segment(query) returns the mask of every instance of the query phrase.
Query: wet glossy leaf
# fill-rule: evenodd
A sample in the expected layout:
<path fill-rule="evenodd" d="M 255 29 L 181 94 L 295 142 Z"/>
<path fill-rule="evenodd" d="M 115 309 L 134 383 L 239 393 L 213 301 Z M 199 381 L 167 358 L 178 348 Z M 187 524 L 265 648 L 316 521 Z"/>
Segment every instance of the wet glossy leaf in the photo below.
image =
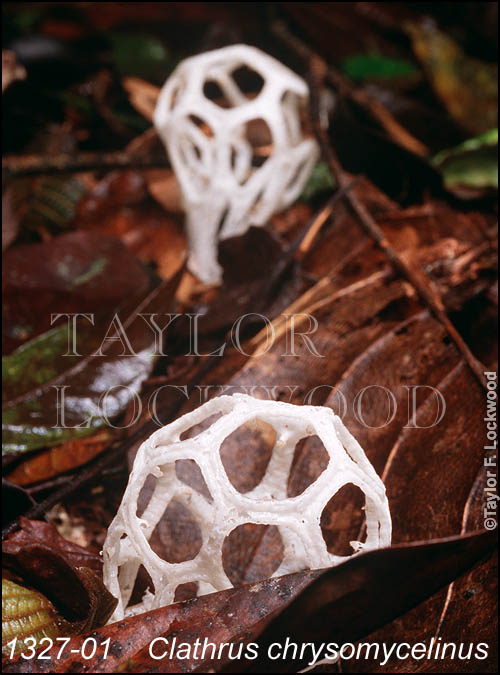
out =
<path fill-rule="evenodd" d="M 92 233 L 79 231 L 61 235 L 46 243 L 21 245 L 7 251 L 3 260 L 3 275 L 4 293 L 3 300 L 5 351 L 9 351 L 16 346 L 50 328 L 52 315 L 67 312 L 85 312 L 103 315 L 114 311 L 126 298 L 146 292 L 148 281 L 147 274 L 136 260 L 116 238 Z"/>
<path fill-rule="evenodd" d="M 108 339 L 100 352 L 99 341 L 86 355 L 63 357 L 68 348 L 68 341 L 62 352 L 61 347 L 67 337 L 66 329 L 56 329 L 35 339 L 8 357 L 6 370 L 8 399 L 4 407 L 3 424 L 4 433 L 3 452 L 24 452 L 90 435 L 124 411 L 129 401 L 134 399 L 143 382 L 149 375 L 157 354 L 156 337 L 152 330 L 148 329 L 138 313 L 168 312 L 179 280 L 179 273 L 168 282 L 164 282 L 147 294 L 142 294 L 120 320 L 122 328 L 117 324 L 105 325 L 104 331 L 111 329 Z M 65 405 L 60 401 L 65 418 L 57 417 L 57 401 L 61 391 L 58 387 L 65 387 Z M 36 371 L 24 366 L 34 358 L 38 362 Z M 106 334 L 101 332 L 97 340 L 102 341 Z M 135 292 L 131 299 L 138 298 Z"/>

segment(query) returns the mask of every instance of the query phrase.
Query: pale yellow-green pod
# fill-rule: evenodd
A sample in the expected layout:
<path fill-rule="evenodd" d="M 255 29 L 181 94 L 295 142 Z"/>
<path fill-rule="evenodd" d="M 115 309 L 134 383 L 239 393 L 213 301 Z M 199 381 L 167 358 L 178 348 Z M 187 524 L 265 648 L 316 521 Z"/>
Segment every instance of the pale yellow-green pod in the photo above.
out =
<path fill-rule="evenodd" d="M 61 635 L 56 611 L 47 598 L 37 591 L 23 587 L 9 579 L 2 579 L 2 653 L 12 654 L 11 646 L 7 646 L 10 641 L 17 637 L 15 653 L 22 652 L 27 646 L 24 641 L 30 637 L 38 641 L 45 637 L 54 639 Z M 33 646 L 30 641 L 29 646 Z"/>

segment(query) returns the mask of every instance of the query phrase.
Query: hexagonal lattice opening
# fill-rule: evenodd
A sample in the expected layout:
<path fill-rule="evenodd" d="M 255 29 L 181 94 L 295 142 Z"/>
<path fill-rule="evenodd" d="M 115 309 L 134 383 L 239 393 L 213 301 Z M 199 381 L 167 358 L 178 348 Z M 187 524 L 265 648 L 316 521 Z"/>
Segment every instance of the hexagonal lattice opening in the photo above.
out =
<path fill-rule="evenodd" d="M 197 463 L 193 460 L 186 459 L 184 460 L 176 460 L 175 465 L 176 475 L 179 480 L 186 485 L 192 488 L 205 497 L 209 501 L 213 500 L 202 473 Z"/>
<path fill-rule="evenodd" d="M 271 425 L 258 419 L 254 419 L 242 425 L 227 437 L 221 445 L 220 451 L 221 459 L 228 477 L 233 486 L 242 494 L 252 491 L 262 481 L 270 460 L 276 440 L 276 432 Z"/>
<path fill-rule="evenodd" d="M 220 413 L 215 413 L 217 414 L 211 415 L 202 421 L 196 424 L 182 432 L 179 437 L 181 441 L 183 441 L 189 438 L 194 438 L 211 427 L 217 420 L 221 418 L 222 414 Z"/>
<path fill-rule="evenodd" d="M 224 570 L 233 585 L 237 585 L 256 582 L 271 577 L 279 567 L 283 559 L 284 549 L 283 542 L 278 526 L 261 524 L 246 523 L 237 527 L 225 538 L 222 549 L 222 558 Z"/>
<path fill-rule="evenodd" d="M 148 572 L 144 566 L 140 564 L 135 580 L 130 598 L 126 607 L 133 611 L 133 607 L 139 607 L 145 594 L 146 593 L 155 594 L 155 589 L 154 584 Z M 119 577 L 120 579 L 120 572 Z"/>
<path fill-rule="evenodd" d="M 321 439 L 316 435 L 304 438 L 296 444 L 292 465 L 288 476 L 287 497 L 295 497 L 303 493 L 305 489 L 315 482 L 328 466 L 330 459 L 327 451 Z"/>
<path fill-rule="evenodd" d="M 153 531 L 149 540 L 150 547 L 159 557 L 169 563 L 180 563 L 194 559 L 200 551 L 203 543 L 201 531 L 199 524 L 186 506 L 174 498 L 168 505 Z"/>
<path fill-rule="evenodd" d="M 247 65 L 241 65 L 232 71 L 231 76 L 234 81 L 243 95 L 250 99 L 255 98 L 263 89 L 265 81 L 261 74 L 251 67 Z"/>
<path fill-rule="evenodd" d="M 139 519 L 142 516 L 150 502 L 152 496 L 156 488 L 158 479 L 153 474 L 149 474 L 144 482 L 138 497 L 137 503 L 136 514 Z"/>
<path fill-rule="evenodd" d="M 328 501 L 321 515 L 321 528 L 328 552 L 340 556 L 350 556 L 354 551 L 350 541 L 365 541 L 366 535 L 364 526 L 366 521 L 365 514 L 365 495 L 360 488 L 351 483 L 347 483 Z"/>

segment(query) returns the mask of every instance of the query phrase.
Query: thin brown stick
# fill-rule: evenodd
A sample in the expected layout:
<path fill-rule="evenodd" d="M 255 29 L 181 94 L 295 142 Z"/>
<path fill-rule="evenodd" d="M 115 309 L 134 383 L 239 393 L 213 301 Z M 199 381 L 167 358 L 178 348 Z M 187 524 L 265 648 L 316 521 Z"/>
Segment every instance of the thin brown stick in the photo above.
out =
<path fill-rule="evenodd" d="M 429 149 L 403 126 L 399 122 L 385 106 L 362 89 L 356 87 L 343 75 L 339 71 L 325 63 L 320 56 L 301 40 L 290 32 L 283 21 L 274 21 L 271 27 L 272 33 L 307 63 L 313 59 L 322 63 L 325 73 L 325 80 L 338 91 L 349 98 L 362 107 L 368 109 L 372 116 L 384 129 L 393 141 L 414 154 L 423 157 L 429 157 Z"/>
<path fill-rule="evenodd" d="M 54 156 L 40 155 L 10 155 L 2 159 L 2 170 L 5 177 L 22 176 L 34 176 L 42 174 L 51 175 L 69 173 L 79 173 L 88 171 L 109 170 L 129 168 L 136 169 L 169 168 L 170 164 L 167 157 L 152 159 L 148 157 L 143 157 L 123 151 L 102 153 L 87 152 L 75 154 L 59 154 Z"/>
<path fill-rule="evenodd" d="M 410 283 L 416 291 L 424 305 L 428 307 L 440 323 L 442 324 L 482 386 L 486 389 L 485 367 L 480 361 L 476 359 L 459 333 L 448 317 L 441 298 L 419 272 L 406 262 L 391 245 L 382 230 L 378 225 L 369 211 L 354 190 L 347 190 L 344 197 L 360 224 L 366 232 L 384 252 L 393 265 Z M 340 189 L 347 187 L 352 179 L 344 170 L 333 147 L 329 141 L 327 133 L 321 124 L 319 102 L 319 94 L 325 75 L 325 66 L 324 62 L 313 57 L 310 62 L 311 90 L 311 116 L 315 133 L 325 159 L 332 174 L 336 179 Z"/>

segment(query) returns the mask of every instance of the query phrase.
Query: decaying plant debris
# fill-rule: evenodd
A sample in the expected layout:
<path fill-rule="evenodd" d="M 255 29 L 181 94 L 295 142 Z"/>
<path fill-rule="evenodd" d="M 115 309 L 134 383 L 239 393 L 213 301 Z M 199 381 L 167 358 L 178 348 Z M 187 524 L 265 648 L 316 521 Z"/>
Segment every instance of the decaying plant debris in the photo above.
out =
<path fill-rule="evenodd" d="M 293 672 L 308 664 L 288 659 L 272 663 L 265 659 L 265 646 L 286 637 L 299 642 L 357 641 L 428 643 L 431 639 L 487 641 L 492 649 L 480 672 L 496 671 L 496 533 L 484 533 L 486 371 L 496 371 L 497 247 L 494 158 L 496 113 L 491 16 L 494 4 L 451 3 L 392 3 L 271 3 L 248 10 L 247 3 L 81 3 L 22 10 L 7 2 L 6 17 L 18 63 L 5 91 L 4 236 L 4 565 L 9 583 L 33 592 L 76 649 L 90 635 L 113 645 L 108 658 L 85 661 L 88 672 L 157 672 L 146 646 L 157 636 L 190 644 L 204 637 L 217 644 L 259 641 L 260 658 L 240 665 L 249 672 Z M 271 578 L 284 554 L 276 527 L 246 522 L 224 544 L 225 569 L 234 588 L 198 597 L 195 583 L 176 589 L 176 603 L 105 626 L 116 604 L 102 583 L 102 550 L 108 528 L 119 507 L 139 445 L 155 431 L 217 395 L 241 392 L 296 404 L 326 405 L 340 415 L 385 484 L 393 522 L 392 547 L 362 554 L 336 567 Z M 225 277 L 219 289 L 204 285 L 185 269 L 187 249 L 179 187 L 151 120 L 160 87 L 183 56 L 239 42 L 254 44 L 283 62 L 308 82 L 311 98 L 307 119 L 322 154 L 300 199 L 261 228 L 221 243 L 219 258 Z M 241 428 L 224 442 L 220 455 L 230 482 L 243 494 L 259 483 L 270 454 L 265 430 Z M 363 534 L 363 497 L 350 485 L 340 490 L 321 513 L 321 528 L 329 553 L 342 556 Z M 150 536 L 153 553 L 173 564 L 192 557 L 197 531 L 180 505 L 171 502 Z M 288 496 L 300 495 L 326 468 L 325 448 L 313 435 L 297 446 L 284 490 Z M 477 663 L 367 660 L 322 666 L 332 672 L 479 672 Z M 103 384 L 130 387 L 139 397 L 115 396 L 108 411 L 117 428 L 107 427 L 105 416 L 94 414 L 90 427 L 53 429 L 53 412 L 58 399 L 53 384 L 72 392 L 69 428 L 96 411 Z M 48 660 L 3 659 L 9 672 L 79 672 L 83 661 L 68 652 L 60 659 L 55 649 Z M 228 653 L 205 658 L 161 661 L 162 672 L 204 672 L 228 667 Z M 137 357 L 123 369 L 122 343 L 108 340 L 100 359 L 93 354 L 115 330 L 118 311 Z M 137 312 L 180 315 L 168 325 L 160 357 L 156 337 Z M 303 316 L 296 330 L 311 334 L 320 359 L 298 338 L 290 357 L 290 315 Z M 61 358 L 72 346 L 67 313 L 95 313 L 94 322 L 80 320 L 76 353 Z M 152 581 L 141 568 L 132 595 L 138 603 Z M 197 354 L 192 349 L 192 314 L 199 312 Z M 36 59 L 25 58 L 32 37 L 41 36 Z M 234 346 L 234 324 L 243 315 L 241 348 Z M 433 388 L 446 400 L 446 413 L 435 427 L 440 401 Z M 198 481 L 196 468 L 185 464 L 183 480 Z M 363 419 L 352 405 L 363 390 Z M 272 320 L 273 342 L 258 314 Z M 36 116 L 27 103 L 38 95 Z M 382 386 L 393 393 L 389 410 Z M 158 419 L 150 417 L 153 396 Z M 51 313 L 64 317 L 51 326 Z"/>

